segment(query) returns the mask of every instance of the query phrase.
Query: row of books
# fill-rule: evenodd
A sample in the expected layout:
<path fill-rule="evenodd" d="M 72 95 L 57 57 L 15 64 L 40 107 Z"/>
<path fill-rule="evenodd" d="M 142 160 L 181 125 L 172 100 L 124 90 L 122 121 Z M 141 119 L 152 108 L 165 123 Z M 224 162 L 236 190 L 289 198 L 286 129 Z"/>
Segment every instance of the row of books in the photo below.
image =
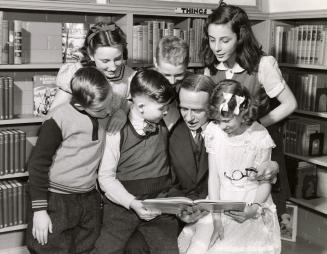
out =
<path fill-rule="evenodd" d="M 26 183 L 16 180 L 10 180 L 6 181 L 0 181 L 0 228 L 18 225 L 26 223 L 26 212 L 27 208 L 26 193 Z"/>
<path fill-rule="evenodd" d="M 274 55 L 279 62 L 292 63 L 304 64 L 308 64 L 327 65 L 327 31 L 325 25 L 315 24 L 309 24 L 301 25 L 293 27 L 289 25 L 278 25 L 275 27 L 274 46 Z"/>
<path fill-rule="evenodd" d="M 314 134 L 318 135 L 321 131 L 320 123 L 305 119 L 299 118 L 294 118 L 287 121 L 285 126 L 284 135 L 285 135 L 284 142 L 284 151 L 287 153 L 295 154 L 303 156 L 309 156 L 314 154 L 318 148 L 318 152 L 323 150 L 323 140 L 319 145 L 315 140 Z"/>
<path fill-rule="evenodd" d="M 0 77 L 0 120 L 8 119 L 12 119 L 14 116 L 14 79 L 11 77 Z"/>
<path fill-rule="evenodd" d="M 182 26 L 176 25 L 172 22 L 156 20 L 146 21 L 144 23 L 133 26 L 133 54 L 132 58 L 134 63 L 153 64 L 153 59 L 156 55 L 156 49 L 159 42 L 162 37 L 169 36 L 176 36 L 183 39 L 188 43 L 189 47 L 190 58 L 190 62 L 194 63 L 201 62 L 199 54 L 202 41 L 203 32 L 204 24 L 204 19 L 196 18 L 192 20 L 188 20 L 187 25 Z"/>
<path fill-rule="evenodd" d="M 25 165 L 26 159 L 26 134 L 24 131 L 17 129 L 9 129 L 5 130 L 1 130 L 0 133 L 0 175 L 4 175 L 18 173 L 26 171 Z"/>
<path fill-rule="evenodd" d="M 83 45 L 85 37 L 90 25 L 83 23 L 70 23 L 48 22 L 33 22 L 18 20 L 3 20 L 3 12 L 0 11 L 0 64 L 13 64 L 36 63 L 50 63 L 71 62 L 75 62 L 79 60 L 80 56 L 79 50 Z"/>
<path fill-rule="evenodd" d="M 319 112 L 327 112 L 327 74 L 321 73 L 309 73 L 301 72 L 297 71 L 283 70 L 283 75 L 294 94 L 298 103 L 298 109 L 306 111 Z"/>

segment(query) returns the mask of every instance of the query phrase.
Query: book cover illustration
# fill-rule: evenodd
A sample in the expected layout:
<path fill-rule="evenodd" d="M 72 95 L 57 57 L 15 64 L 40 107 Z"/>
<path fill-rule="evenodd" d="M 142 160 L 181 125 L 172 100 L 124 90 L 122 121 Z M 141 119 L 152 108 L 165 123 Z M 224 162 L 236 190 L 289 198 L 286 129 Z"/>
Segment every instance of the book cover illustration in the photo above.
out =
<path fill-rule="evenodd" d="M 63 62 L 78 62 L 82 57 L 83 56 L 80 50 L 84 43 L 86 35 L 88 31 L 88 25 L 84 23 L 64 23 L 63 25 L 62 32 L 62 36 L 63 58 Z"/>
<path fill-rule="evenodd" d="M 37 116 L 43 116 L 47 114 L 50 109 L 50 108 L 55 96 L 58 89 L 56 85 L 56 76 L 46 75 L 36 75 L 33 77 L 34 89 L 33 87 L 34 109 L 34 115 Z"/>

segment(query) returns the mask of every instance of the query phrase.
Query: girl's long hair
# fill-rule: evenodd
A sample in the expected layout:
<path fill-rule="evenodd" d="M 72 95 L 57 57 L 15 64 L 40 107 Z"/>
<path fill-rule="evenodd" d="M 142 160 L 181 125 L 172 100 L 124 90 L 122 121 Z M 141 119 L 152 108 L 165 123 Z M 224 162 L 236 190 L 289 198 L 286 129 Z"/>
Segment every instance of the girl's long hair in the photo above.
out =
<path fill-rule="evenodd" d="M 209 15 L 204 28 L 204 35 L 201 50 L 201 54 L 203 58 L 205 66 L 209 68 L 211 76 L 217 73 L 215 66 L 219 63 L 216 57 L 210 48 L 209 43 L 208 28 L 210 24 L 225 24 L 230 23 L 233 32 L 237 34 L 236 58 L 236 62 L 250 74 L 257 71 L 261 56 L 265 55 L 261 46 L 255 37 L 252 30 L 250 22 L 247 15 L 245 11 L 237 6 L 229 5 L 222 3 L 219 7 L 214 10 L 212 14 Z"/>

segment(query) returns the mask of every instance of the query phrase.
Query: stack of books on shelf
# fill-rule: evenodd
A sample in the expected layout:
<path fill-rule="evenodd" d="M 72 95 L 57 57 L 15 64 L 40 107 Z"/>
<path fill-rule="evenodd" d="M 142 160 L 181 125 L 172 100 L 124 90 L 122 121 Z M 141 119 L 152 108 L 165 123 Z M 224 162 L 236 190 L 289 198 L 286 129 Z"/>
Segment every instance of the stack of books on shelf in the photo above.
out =
<path fill-rule="evenodd" d="M 187 42 L 189 46 L 190 58 L 190 63 L 197 63 L 201 62 L 199 54 L 202 41 L 202 36 L 204 25 L 204 19 L 197 18 L 190 20 L 189 18 L 187 21 L 188 25 L 184 26 L 180 25 L 175 25 L 173 22 L 158 20 L 145 21 L 144 23 L 133 26 L 133 63 L 153 64 L 153 59 L 156 55 L 156 49 L 160 39 L 166 36 L 176 36 L 183 39 Z"/>
<path fill-rule="evenodd" d="M 25 164 L 26 160 L 26 134 L 24 131 L 17 129 L 8 129 L 6 130 L 1 130 L 0 133 L 0 176 L 11 174 L 26 172 Z"/>
<path fill-rule="evenodd" d="M 298 109 L 306 111 L 317 112 L 327 112 L 327 74 L 321 73 L 310 73 L 297 71 L 283 70 L 283 75 L 288 84 L 293 92 L 297 100 L 298 104 Z"/>
<path fill-rule="evenodd" d="M 273 39 L 274 43 L 274 50 L 273 48 L 274 55 L 279 62 L 303 64 L 322 65 L 327 66 L 327 30 L 325 26 L 321 24 L 306 24 L 297 26 L 293 26 L 285 24 L 281 25 L 276 25 L 275 27 Z"/>
<path fill-rule="evenodd" d="M 0 120 L 11 119 L 14 117 L 14 79 L 11 77 L 0 77 Z"/>
<path fill-rule="evenodd" d="M 3 20 L 3 12 L 0 11 L 0 64 L 27 64 L 73 62 L 78 61 L 81 57 L 79 50 L 83 45 L 89 26 L 88 24 L 80 23 L 41 22 L 14 20 Z"/>
<path fill-rule="evenodd" d="M 288 153 L 303 156 L 317 155 L 321 155 L 323 148 L 323 138 L 319 137 L 322 135 L 320 123 L 301 118 L 293 118 L 295 119 L 288 120 L 285 126 L 284 135 L 285 133 L 284 145 L 284 149 L 286 153 Z"/>
<path fill-rule="evenodd" d="M 26 201 L 26 182 L 21 182 L 17 180 L 9 180 L 7 181 L 0 181 L 0 228 L 3 228 L 17 225 L 26 224 L 26 212 L 27 208 Z"/>

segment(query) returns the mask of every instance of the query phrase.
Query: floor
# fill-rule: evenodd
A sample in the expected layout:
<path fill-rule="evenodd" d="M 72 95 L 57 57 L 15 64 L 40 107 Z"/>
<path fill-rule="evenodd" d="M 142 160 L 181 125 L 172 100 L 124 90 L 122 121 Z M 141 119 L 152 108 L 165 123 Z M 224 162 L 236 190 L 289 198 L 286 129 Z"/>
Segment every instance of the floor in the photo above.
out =
<path fill-rule="evenodd" d="M 327 254 L 327 243 L 326 241 L 326 246 L 321 246 L 315 245 L 306 241 L 302 239 L 298 238 L 296 242 L 282 241 L 282 254 Z M 327 236 L 326 239 L 327 241 Z"/>

